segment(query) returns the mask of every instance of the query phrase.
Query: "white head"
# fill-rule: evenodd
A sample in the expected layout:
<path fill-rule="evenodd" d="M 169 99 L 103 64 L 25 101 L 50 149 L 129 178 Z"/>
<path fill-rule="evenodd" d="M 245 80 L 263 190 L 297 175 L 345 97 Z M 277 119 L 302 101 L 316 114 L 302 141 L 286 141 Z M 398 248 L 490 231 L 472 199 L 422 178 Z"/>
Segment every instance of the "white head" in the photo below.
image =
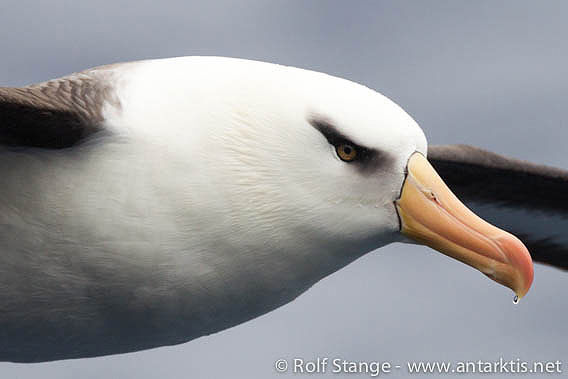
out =
<path fill-rule="evenodd" d="M 248 229 L 240 232 L 246 235 L 250 231 L 261 231 L 263 237 L 298 241 L 303 243 L 328 241 L 344 250 L 350 246 L 362 254 L 400 238 L 400 225 L 394 202 L 400 195 L 409 156 L 417 151 L 426 154 L 427 144 L 424 134 L 415 121 L 396 104 L 377 92 L 350 81 L 315 72 L 277 65 L 246 61 L 245 68 L 239 60 L 235 69 L 251 71 L 234 73 L 230 79 L 216 77 L 214 86 L 221 85 L 215 92 L 224 94 L 215 104 L 224 108 L 221 130 L 210 134 L 211 143 L 206 150 L 221 150 L 212 155 L 211 170 L 219 172 L 218 188 L 224 190 L 231 213 L 235 225 L 246 225 Z M 258 240 L 263 238 L 251 235 L 249 239 Z"/>
<path fill-rule="evenodd" d="M 397 105 L 382 95 L 362 85 L 320 73 L 272 64 L 227 58 L 193 57 L 147 62 L 136 69 L 136 78 L 120 96 L 125 111 L 123 124 L 136 126 L 136 134 L 171 153 L 168 161 L 179 160 L 184 171 L 167 177 L 183 177 L 185 192 L 175 201 L 180 210 L 208 221 L 209 230 L 198 230 L 200 243 L 205 240 L 211 241 L 204 249 L 209 256 L 215 251 L 225 254 L 224 263 L 258 265 L 258 259 L 267 259 L 273 270 L 278 260 L 285 271 L 298 269 L 297 260 L 308 260 L 329 266 L 318 275 L 332 272 L 356 257 L 388 243 L 402 239 L 401 229 L 407 235 L 474 266 L 523 295 L 533 279 L 529 268 L 530 256 L 513 242 L 523 267 L 514 272 L 496 267 L 514 260 L 507 249 L 497 248 L 496 233 L 472 218 L 457 201 L 425 159 L 427 148 L 425 136 L 415 121 Z M 456 246 L 454 233 L 476 236 L 462 246 Z M 406 187 L 416 190 L 402 202 L 397 201 Z M 481 243 L 489 247 L 480 252 L 475 250 Z M 155 127 L 166 124 L 167 130 Z"/>
<path fill-rule="evenodd" d="M 427 146 L 424 134 L 415 121 L 396 104 L 377 92 L 358 84 L 321 73 L 273 64 L 236 59 L 209 57 L 191 57 L 147 62 L 138 68 L 136 77 L 145 79 L 132 82 L 126 95 L 122 95 L 125 111 L 133 110 L 125 117 L 153 142 L 162 141 L 162 146 L 191 152 L 191 165 L 208 170 L 187 169 L 193 184 L 209 184 L 214 192 L 199 195 L 199 203 L 211 195 L 210 207 L 221 207 L 227 221 L 235 228 L 247 227 L 238 234 L 256 241 L 266 236 L 288 238 L 291 233 L 296 241 L 305 232 L 313 237 L 345 239 L 349 241 L 367 239 L 389 242 L 396 239 L 400 226 L 394 202 L 400 194 L 408 158 L 416 151 L 426 153 Z M 353 149 L 356 155 L 352 161 L 342 160 L 338 153 L 339 148 Z M 154 126 L 162 125 L 165 118 L 169 118 L 167 132 Z M 196 172 L 206 173 L 197 183 Z M 179 103 L 185 104 L 186 112 L 180 113 Z M 148 94 L 159 94 L 159 98 L 147 99 Z"/>
<path fill-rule="evenodd" d="M 215 146 L 224 148 L 222 168 L 225 178 L 235 178 L 228 191 L 235 214 L 240 214 L 248 220 L 271 226 L 275 231 L 293 228 L 296 240 L 305 230 L 312 238 L 318 235 L 325 239 L 352 241 L 368 240 L 389 241 L 396 240 L 400 226 L 394 202 L 399 197 L 409 156 L 416 151 L 426 154 L 426 140 L 422 131 L 413 119 L 394 103 L 379 93 L 355 83 L 320 73 L 282 66 L 254 63 L 251 68 L 254 74 L 239 74 L 241 79 L 231 84 L 235 98 L 225 99 L 230 120 L 219 134 L 214 134 Z M 368 246 L 369 251 L 380 246 Z"/>

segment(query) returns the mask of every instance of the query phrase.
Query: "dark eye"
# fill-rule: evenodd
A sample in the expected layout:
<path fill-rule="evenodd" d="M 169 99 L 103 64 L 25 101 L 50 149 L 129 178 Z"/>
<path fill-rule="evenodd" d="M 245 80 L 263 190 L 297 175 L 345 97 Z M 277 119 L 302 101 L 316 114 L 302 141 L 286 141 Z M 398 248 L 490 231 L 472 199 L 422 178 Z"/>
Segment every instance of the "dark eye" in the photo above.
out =
<path fill-rule="evenodd" d="M 356 147 L 348 143 L 341 143 L 336 146 L 336 151 L 340 159 L 346 162 L 350 162 L 356 159 L 358 154 L 358 152 Z"/>

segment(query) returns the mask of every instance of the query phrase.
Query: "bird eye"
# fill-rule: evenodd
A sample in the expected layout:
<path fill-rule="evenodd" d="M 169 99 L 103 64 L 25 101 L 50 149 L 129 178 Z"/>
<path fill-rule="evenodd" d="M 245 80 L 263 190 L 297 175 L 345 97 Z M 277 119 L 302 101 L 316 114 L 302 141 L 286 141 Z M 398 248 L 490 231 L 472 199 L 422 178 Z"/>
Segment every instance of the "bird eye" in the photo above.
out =
<path fill-rule="evenodd" d="M 356 159 L 356 158 L 358 154 L 356 147 L 350 144 L 346 143 L 342 143 L 336 146 L 336 151 L 340 159 L 346 162 L 350 162 Z"/>

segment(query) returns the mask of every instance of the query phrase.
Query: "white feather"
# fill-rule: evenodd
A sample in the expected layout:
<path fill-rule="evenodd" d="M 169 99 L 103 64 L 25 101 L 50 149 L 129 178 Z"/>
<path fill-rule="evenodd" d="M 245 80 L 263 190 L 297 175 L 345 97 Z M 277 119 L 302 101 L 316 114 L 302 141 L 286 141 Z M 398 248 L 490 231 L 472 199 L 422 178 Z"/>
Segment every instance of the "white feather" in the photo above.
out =
<path fill-rule="evenodd" d="M 115 86 L 120 105 L 106 104 L 104 125 L 112 132 L 80 147 L 59 151 L 4 151 L 0 153 L 1 196 L 0 201 L 0 299 L 3 311 L 0 320 L 11 332 L 26 329 L 28 333 L 10 334 L 19 353 L 1 353 L 0 359 L 39 360 L 119 352 L 181 342 L 243 322 L 292 300 L 314 283 L 371 250 L 398 239 L 398 220 L 393 203 L 399 194 L 408 157 L 416 150 L 426 152 L 426 140 L 420 128 L 401 108 L 377 92 L 357 84 L 320 73 L 272 64 L 227 58 L 193 57 L 139 62 L 115 68 Z M 358 143 L 389 153 L 395 158 L 390 167 L 366 176 L 339 160 L 323 135 L 307 122 L 310 114 L 331 119 L 341 132 Z M 59 344 L 58 333 L 65 337 L 65 346 Z"/>

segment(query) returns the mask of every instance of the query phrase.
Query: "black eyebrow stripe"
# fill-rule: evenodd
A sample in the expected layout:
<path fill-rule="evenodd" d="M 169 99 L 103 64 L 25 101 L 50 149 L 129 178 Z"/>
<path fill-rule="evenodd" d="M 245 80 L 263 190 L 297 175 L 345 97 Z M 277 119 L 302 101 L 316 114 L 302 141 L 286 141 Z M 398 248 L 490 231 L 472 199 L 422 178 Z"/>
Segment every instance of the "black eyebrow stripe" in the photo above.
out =
<path fill-rule="evenodd" d="M 339 131 L 329 119 L 310 115 L 307 119 L 310 124 L 324 136 L 331 145 L 336 146 L 341 143 L 344 142 L 354 145 L 362 156 L 358 159 L 348 163 L 350 165 L 356 167 L 359 172 L 369 175 L 381 170 L 385 171 L 394 164 L 395 157 L 388 153 L 374 148 L 370 148 L 356 143 Z"/>
<path fill-rule="evenodd" d="M 323 119 L 309 118 L 308 120 L 311 125 L 321 133 L 323 134 L 330 144 L 335 145 L 341 142 L 348 142 L 358 147 L 364 147 L 357 144 L 351 141 L 350 139 L 340 132 L 337 129 L 330 121 Z"/>

